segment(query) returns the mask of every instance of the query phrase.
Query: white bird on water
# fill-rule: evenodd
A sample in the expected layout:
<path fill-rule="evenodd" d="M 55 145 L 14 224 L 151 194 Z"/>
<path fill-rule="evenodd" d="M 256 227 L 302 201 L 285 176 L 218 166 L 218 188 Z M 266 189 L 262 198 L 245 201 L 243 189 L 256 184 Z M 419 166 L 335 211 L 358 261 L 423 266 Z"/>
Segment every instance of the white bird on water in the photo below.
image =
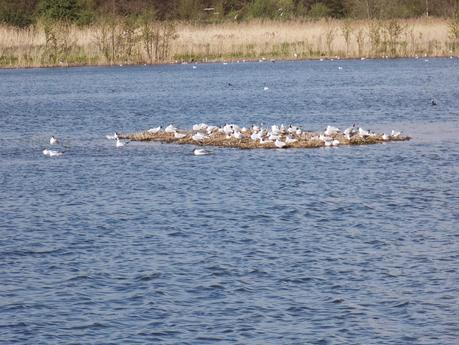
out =
<path fill-rule="evenodd" d="M 194 149 L 193 154 L 196 156 L 208 155 L 212 153 L 211 152 L 205 149 L 199 148 L 201 149 Z"/>
<path fill-rule="evenodd" d="M 55 157 L 60 156 L 64 153 L 54 150 L 45 149 L 41 152 L 45 155 L 51 157 Z"/>
<path fill-rule="evenodd" d="M 49 141 L 51 145 L 54 145 L 59 143 L 59 141 L 56 137 L 52 136 L 51 137 Z"/>
<path fill-rule="evenodd" d="M 116 140 L 116 146 L 117 148 L 125 146 L 127 143 L 125 142 L 120 141 L 118 137 Z"/>

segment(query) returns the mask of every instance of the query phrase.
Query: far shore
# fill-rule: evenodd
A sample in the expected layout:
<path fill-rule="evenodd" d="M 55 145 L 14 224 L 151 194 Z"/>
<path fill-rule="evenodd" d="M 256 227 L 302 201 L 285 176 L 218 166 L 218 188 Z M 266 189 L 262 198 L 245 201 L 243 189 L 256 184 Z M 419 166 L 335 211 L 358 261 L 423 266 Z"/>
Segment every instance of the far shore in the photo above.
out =
<path fill-rule="evenodd" d="M 459 59 L 459 56 L 431 56 L 426 55 L 422 56 L 390 57 L 359 58 L 355 57 L 350 58 L 335 56 L 337 57 L 325 58 L 301 58 L 293 59 L 289 58 L 271 59 L 244 59 L 224 60 L 220 59 L 216 60 L 198 61 L 174 61 L 150 63 L 112 64 L 66 64 L 29 66 L 0 66 L 0 70 L 17 70 L 21 69 L 25 70 L 32 69 L 55 69 L 92 68 L 98 67 L 105 68 L 111 68 L 130 67 L 134 68 L 139 67 L 145 67 L 183 65 L 193 65 L 198 66 L 201 64 L 219 64 L 226 63 L 230 64 L 261 63 L 291 62 L 312 61 L 321 61 L 325 62 L 330 61 L 347 61 L 378 60 L 391 60 L 414 59 L 429 59 L 433 58 L 444 59 Z"/>
<path fill-rule="evenodd" d="M 252 21 L 239 23 L 227 22 L 216 24 L 205 24 L 154 22 L 135 27 L 127 27 L 121 22 L 100 24 L 82 28 L 73 25 L 57 24 L 50 26 L 39 25 L 23 29 L 0 26 L 0 68 L 68 67 L 91 66 L 148 65 L 163 64 L 268 61 L 288 60 L 357 59 L 451 57 L 459 55 L 459 40 L 451 35 L 450 21 L 440 18 L 419 18 L 415 19 L 380 21 L 356 20 L 286 21 Z"/>

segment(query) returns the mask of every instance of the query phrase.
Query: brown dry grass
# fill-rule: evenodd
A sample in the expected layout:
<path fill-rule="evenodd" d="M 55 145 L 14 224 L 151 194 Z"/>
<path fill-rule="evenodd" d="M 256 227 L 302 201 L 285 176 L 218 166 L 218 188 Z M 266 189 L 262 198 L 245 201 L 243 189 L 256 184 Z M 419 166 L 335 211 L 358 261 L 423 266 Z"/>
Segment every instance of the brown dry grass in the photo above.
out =
<path fill-rule="evenodd" d="M 310 59 L 332 57 L 352 58 L 371 57 L 408 57 L 417 55 L 440 56 L 448 56 L 455 53 L 453 44 L 448 36 L 448 20 L 436 18 L 422 18 L 398 21 L 400 31 L 395 37 L 390 37 L 387 29 L 391 22 L 349 21 L 338 20 L 306 21 L 254 21 L 239 23 L 228 22 L 219 24 L 195 25 L 184 23 L 176 24 L 177 39 L 170 41 L 166 56 L 159 63 L 170 63 L 188 61 L 207 61 L 269 59 Z M 70 65 L 99 65 L 115 63 L 146 63 L 150 62 L 141 40 L 133 41 L 129 56 L 123 54 L 123 50 L 111 61 L 101 50 L 100 40 L 102 29 L 101 24 L 85 28 L 56 24 L 52 29 L 57 43 L 53 46 L 46 38 L 44 24 L 40 24 L 26 29 L 18 29 L 0 25 L 0 67 L 11 67 L 65 66 Z M 379 43 L 375 45 L 369 28 L 377 28 Z M 347 43 L 343 30 L 346 26 L 350 31 Z M 136 33 L 140 36 L 140 28 Z M 120 26 L 118 31 L 123 32 Z"/>
<path fill-rule="evenodd" d="M 351 58 L 370 57 L 380 57 L 388 55 L 382 44 L 377 50 L 370 43 L 369 27 L 376 24 L 381 29 L 380 37 L 383 42 L 387 37 L 385 28 L 389 22 L 354 21 L 350 22 L 339 20 L 323 20 L 315 22 L 295 21 L 288 22 L 264 21 L 254 21 L 240 24 L 232 23 L 205 26 L 183 25 L 179 27 L 180 38 L 174 43 L 173 49 L 176 56 L 207 56 L 215 58 L 291 58 L 347 57 Z M 434 19 L 424 18 L 399 21 L 404 32 L 397 38 L 397 56 L 412 56 L 424 54 L 431 56 L 446 56 L 451 54 L 449 47 L 448 32 L 448 21 L 441 19 Z M 351 31 L 348 47 L 343 34 L 343 25 L 350 25 Z"/>

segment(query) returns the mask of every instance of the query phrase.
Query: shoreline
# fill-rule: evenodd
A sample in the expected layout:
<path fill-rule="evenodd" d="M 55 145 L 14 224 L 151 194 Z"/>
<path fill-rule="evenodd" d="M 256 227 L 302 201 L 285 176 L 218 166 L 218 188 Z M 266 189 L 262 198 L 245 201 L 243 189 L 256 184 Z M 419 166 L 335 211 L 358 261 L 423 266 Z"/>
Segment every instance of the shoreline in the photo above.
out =
<path fill-rule="evenodd" d="M 198 61 L 190 62 L 186 61 L 180 62 L 160 62 L 149 64 L 136 63 L 128 64 L 75 64 L 61 65 L 63 64 L 40 66 L 16 66 L 12 67 L 8 66 L 0 66 L 0 70 L 20 70 L 43 69 L 62 69 L 85 68 L 111 68 L 130 67 L 134 68 L 139 67 L 150 67 L 165 66 L 188 65 L 215 64 L 221 64 L 225 63 L 230 64 L 259 63 L 265 63 L 267 64 L 279 62 L 300 62 L 315 61 L 319 62 L 350 61 L 363 61 L 403 60 L 428 59 L 459 59 L 459 56 L 445 55 L 441 56 L 435 55 L 437 56 L 423 56 L 383 57 L 356 57 L 312 58 L 302 59 L 280 58 L 273 61 L 267 59 L 263 61 L 259 59 L 246 59 L 224 60 L 218 60 Z"/>

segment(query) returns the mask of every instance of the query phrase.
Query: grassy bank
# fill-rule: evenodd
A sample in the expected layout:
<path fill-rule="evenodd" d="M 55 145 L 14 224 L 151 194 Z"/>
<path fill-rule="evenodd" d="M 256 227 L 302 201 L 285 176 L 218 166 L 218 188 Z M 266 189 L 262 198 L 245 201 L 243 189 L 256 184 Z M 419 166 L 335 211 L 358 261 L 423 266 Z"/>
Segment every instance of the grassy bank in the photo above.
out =
<path fill-rule="evenodd" d="M 433 18 L 419 18 L 419 19 L 376 21 L 325 20 L 317 21 L 254 21 L 239 23 L 204 24 L 196 25 L 185 23 L 159 22 L 133 22 L 116 19 L 104 21 L 92 26 L 81 28 L 74 25 L 41 23 L 27 28 L 21 29 L 0 25 L 0 67 L 34 67 L 80 65 L 136 64 L 169 63 L 188 61 L 213 61 L 270 58 L 279 59 L 310 59 L 334 57 L 349 58 L 411 57 L 416 56 L 444 56 L 457 55 L 459 51 L 459 25 L 445 19 Z"/>

